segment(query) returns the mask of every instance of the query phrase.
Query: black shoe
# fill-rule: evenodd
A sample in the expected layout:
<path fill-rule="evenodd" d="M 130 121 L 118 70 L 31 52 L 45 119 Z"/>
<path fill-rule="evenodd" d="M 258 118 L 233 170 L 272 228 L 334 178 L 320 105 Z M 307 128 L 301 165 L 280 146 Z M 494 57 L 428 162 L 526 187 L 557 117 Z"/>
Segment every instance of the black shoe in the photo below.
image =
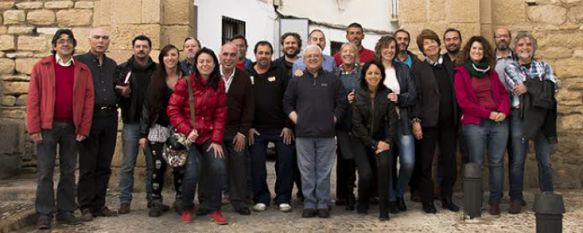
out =
<path fill-rule="evenodd" d="M 94 217 L 94 215 L 91 211 L 90 209 L 82 209 L 81 211 L 81 215 L 78 219 L 81 221 L 86 222 L 92 221 Z"/>
<path fill-rule="evenodd" d="M 370 199 L 370 204 L 373 205 L 378 205 L 379 203 L 379 197 L 377 196 L 371 196 Z"/>
<path fill-rule="evenodd" d="M 37 220 L 37 229 L 40 230 L 46 230 L 51 228 L 52 217 L 44 215 L 40 215 Z"/>
<path fill-rule="evenodd" d="M 349 194 L 349 195 L 346 200 L 346 205 L 345 210 L 347 210 L 351 211 L 355 209 L 355 204 L 356 200 L 354 195 L 353 194 Z"/>
<path fill-rule="evenodd" d="M 380 213 L 379 216 L 379 221 L 388 221 L 390 220 L 390 216 L 389 216 L 388 212 L 384 212 L 386 213 Z"/>
<path fill-rule="evenodd" d="M 454 212 L 458 212 L 460 208 L 452 201 L 451 197 L 449 198 L 442 198 L 442 208 L 447 209 Z"/>
<path fill-rule="evenodd" d="M 81 221 L 77 218 L 71 213 L 65 213 L 58 215 L 56 219 L 58 224 L 69 225 L 76 225 L 81 224 Z"/>
<path fill-rule="evenodd" d="M 357 213 L 360 214 L 364 215 L 368 214 L 369 207 L 368 206 L 358 205 L 357 209 Z"/>
<path fill-rule="evenodd" d="M 317 214 L 319 218 L 329 218 L 330 216 L 330 212 L 329 208 L 325 208 L 323 209 L 319 209 L 317 210 Z"/>
<path fill-rule="evenodd" d="M 405 212 L 407 209 L 404 199 L 405 198 L 399 197 L 401 198 L 397 197 L 397 205 L 398 209 L 402 212 Z"/>
<path fill-rule="evenodd" d="M 391 201 L 393 202 L 389 202 L 389 212 L 392 214 L 398 214 L 400 212 L 397 206 L 397 202 L 395 201 Z"/>
<path fill-rule="evenodd" d="M 382 221 L 388 221 L 390 219 L 389 214 L 388 207 L 385 203 L 385 205 L 381 204 L 380 206 L 379 204 L 379 220 Z"/>
<path fill-rule="evenodd" d="M 339 206 L 343 206 L 346 205 L 347 202 L 346 199 L 342 198 L 339 198 L 335 200 L 335 205 Z"/>
<path fill-rule="evenodd" d="M 151 208 L 149 208 L 149 212 L 148 213 L 149 217 L 159 217 L 161 216 L 163 211 L 162 210 L 163 207 L 161 206 L 163 205 L 161 201 L 154 201 L 151 206 Z"/>
<path fill-rule="evenodd" d="M 249 208 L 247 207 L 239 207 L 234 209 L 236 210 L 235 211 L 241 215 L 250 215 L 251 212 Z"/>
<path fill-rule="evenodd" d="M 198 210 L 197 208 L 196 215 L 199 216 L 205 216 L 211 213 L 211 211 L 209 209 L 205 208 L 199 208 Z"/>
<path fill-rule="evenodd" d="M 433 214 L 437 213 L 437 211 L 433 203 L 432 202 L 430 203 L 424 203 L 422 204 L 422 208 L 425 213 Z"/>
<path fill-rule="evenodd" d="M 116 211 L 114 211 L 105 206 L 98 210 L 93 212 L 93 216 L 96 217 L 114 217 L 118 216 L 118 212 Z"/>
<path fill-rule="evenodd" d="M 307 208 L 308 209 L 304 209 L 302 213 L 302 218 L 310 218 L 315 217 L 318 213 L 319 212 L 315 209 Z"/>

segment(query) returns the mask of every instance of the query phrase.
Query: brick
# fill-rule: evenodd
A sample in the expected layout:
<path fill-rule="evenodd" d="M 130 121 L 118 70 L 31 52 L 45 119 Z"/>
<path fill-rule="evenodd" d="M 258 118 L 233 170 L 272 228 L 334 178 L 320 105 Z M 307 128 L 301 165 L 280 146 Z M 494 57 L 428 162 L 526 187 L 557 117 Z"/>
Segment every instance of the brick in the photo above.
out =
<path fill-rule="evenodd" d="M 21 50 L 43 51 L 47 51 L 50 47 L 47 45 L 51 42 L 48 42 L 46 38 L 41 36 L 19 36 L 18 39 L 18 49 Z"/>
<path fill-rule="evenodd" d="M 26 26 L 10 26 L 8 29 L 8 34 L 14 34 L 18 35 L 23 34 L 32 34 L 34 30 L 34 27 Z"/>
<path fill-rule="evenodd" d="M 72 8 L 74 5 L 73 1 L 49 1 L 44 4 L 45 8 L 50 9 L 61 9 Z"/>
<path fill-rule="evenodd" d="M 75 8 L 86 9 L 90 9 L 94 8 L 94 2 L 90 1 L 80 1 L 75 3 Z"/>
<path fill-rule="evenodd" d="M 38 62 L 39 59 L 35 58 L 18 58 L 16 59 L 15 60 L 15 68 L 18 73 L 30 75 L 32 71 L 32 69 L 36 62 Z"/>
<path fill-rule="evenodd" d="M 28 93 L 28 89 L 29 83 L 27 82 L 4 82 L 2 86 L 2 92 L 5 94 L 23 94 Z"/>
<path fill-rule="evenodd" d="M 15 3 L 14 1 L 1 1 L 0 4 L 0 10 L 6 10 L 10 9 L 14 7 Z"/>
<path fill-rule="evenodd" d="M 9 25 L 20 24 L 25 22 L 25 11 L 21 10 L 6 10 L 3 14 L 3 18 L 4 22 L 2 22 L 6 25 Z"/>
<path fill-rule="evenodd" d="M 2 96 L 2 98 L 0 100 L 2 106 L 14 106 L 16 102 L 16 97 L 14 96 L 8 95 L 6 96 Z"/>
<path fill-rule="evenodd" d="M 15 61 L 12 59 L 0 58 L 0 74 L 13 74 L 15 69 Z"/>
<path fill-rule="evenodd" d="M 43 4 L 43 2 L 19 2 L 21 3 L 16 3 L 16 8 L 19 9 L 38 9 L 42 8 Z"/>
<path fill-rule="evenodd" d="M 3 51 L 7 50 L 11 50 L 16 48 L 15 45 L 15 37 L 12 35 L 0 35 L 0 50 L 4 50 Z"/>
<path fill-rule="evenodd" d="M 565 22 L 567 18 L 567 9 L 563 7 L 555 5 L 539 5 L 535 6 L 531 6 L 527 8 L 527 13 L 529 21 L 530 19 L 533 23 L 550 24 L 559 25 Z"/>

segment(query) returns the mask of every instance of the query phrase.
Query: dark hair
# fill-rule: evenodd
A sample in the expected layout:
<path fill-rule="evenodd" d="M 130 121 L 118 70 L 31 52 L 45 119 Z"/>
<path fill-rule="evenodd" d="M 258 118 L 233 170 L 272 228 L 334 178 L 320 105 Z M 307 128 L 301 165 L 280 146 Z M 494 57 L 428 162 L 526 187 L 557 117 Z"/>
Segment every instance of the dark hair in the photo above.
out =
<path fill-rule="evenodd" d="M 407 34 L 407 36 L 409 39 L 410 42 L 411 38 L 411 37 L 409 32 L 404 29 L 400 29 L 396 30 L 393 34 L 395 35 L 396 38 L 396 34 L 400 32 L 402 32 L 406 34 Z"/>
<path fill-rule="evenodd" d="M 443 36 L 444 41 L 445 39 L 445 35 L 449 32 L 457 32 L 459 37 L 460 41 L 462 41 L 462 36 L 461 32 L 457 29 L 453 28 L 447 28 L 444 33 Z"/>
<path fill-rule="evenodd" d="M 382 55 L 381 50 L 389 46 L 391 42 L 394 42 L 395 44 L 395 57 L 400 52 L 398 44 L 395 38 L 396 37 L 394 37 L 390 35 L 384 35 L 386 36 L 382 36 L 378 41 L 375 46 L 375 58 L 380 61 L 381 61 L 382 64 Z"/>
<path fill-rule="evenodd" d="M 380 69 L 381 75 L 381 81 L 380 79 L 378 90 L 383 90 L 388 88 L 384 85 L 385 75 L 385 68 L 381 62 L 377 60 L 372 60 L 365 63 L 362 68 L 361 73 L 360 87 L 364 90 L 371 91 L 368 89 L 368 85 L 366 81 L 366 73 L 370 67 L 370 66 L 374 65 L 378 67 Z"/>
<path fill-rule="evenodd" d="M 416 42 L 420 51 L 424 54 L 423 43 L 424 40 L 427 39 L 433 40 L 437 42 L 439 47 L 440 45 L 441 47 L 441 42 L 439 36 L 433 31 L 429 29 L 425 29 L 421 31 L 421 33 L 417 36 L 416 41 Z"/>
<path fill-rule="evenodd" d="M 132 41 L 132 47 L 135 46 L 135 42 L 138 40 L 144 41 L 144 40 L 148 42 L 150 48 L 152 47 L 152 43 L 150 38 L 144 35 L 139 35 L 135 37 Z"/>
<path fill-rule="evenodd" d="M 56 51 L 53 49 L 56 47 L 58 39 L 64 34 L 69 36 L 69 39 L 71 39 L 73 43 L 73 47 L 75 48 L 77 44 L 77 42 L 71 29 L 58 29 L 55 33 L 51 41 L 53 48 L 51 52 L 56 55 Z M 74 53 L 75 52 L 73 48 L 73 55 Z"/>
<path fill-rule="evenodd" d="M 350 24 L 349 24 L 347 28 L 346 27 L 347 32 L 349 28 L 358 28 L 362 31 L 364 31 L 364 30 L 361 24 L 357 23 L 358 22 L 354 22 Z"/>
<path fill-rule="evenodd" d="M 301 37 L 298 33 L 292 32 L 285 32 L 280 38 L 280 44 L 283 45 L 284 41 L 287 37 L 291 36 L 295 38 L 298 44 L 298 47 L 301 48 L 302 46 L 302 42 Z"/>
<path fill-rule="evenodd" d="M 241 39 L 244 40 L 244 43 L 246 47 L 248 47 L 248 43 L 245 37 L 244 36 L 239 34 L 240 35 L 236 35 L 232 37 L 229 41 L 231 42 L 237 39 Z"/>
<path fill-rule="evenodd" d="M 199 40 L 195 37 L 186 37 L 183 43 L 185 43 L 187 41 L 192 39 L 196 41 L 199 47 L 203 47 L 202 46 Z"/>
<path fill-rule="evenodd" d="M 309 33 L 308 37 L 309 39 L 312 35 L 312 34 L 316 32 L 319 32 L 323 34 L 325 33 L 321 30 L 319 29 L 315 29 L 313 30 Z"/>
<path fill-rule="evenodd" d="M 270 42 L 264 40 L 262 41 L 257 42 L 253 50 L 255 55 L 257 52 L 257 50 L 259 46 L 264 46 L 266 45 L 270 47 L 272 55 L 273 53 L 273 47 Z"/>
<path fill-rule="evenodd" d="M 164 106 L 168 101 L 168 99 L 163 99 L 165 95 L 166 85 L 166 79 L 168 75 L 165 68 L 164 61 L 164 57 L 173 49 L 175 49 L 179 56 L 179 50 L 175 46 L 170 44 L 162 48 L 158 57 L 158 62 L 159 62 L 156 66 L 156 68 L 151 77 L 147 92 L 147 98 L 150 114 L 150 119 L 152 119 L 163 110 Z M 178 73 L 180 70 L 177 63 L 176 72 Z"/>
<path fill-rule="evenodd" d="M 220 64 L 217 57 L 214 52 L 210 49 L 206 47 L 202 47 L 195 55 L 195 61 L 198 62 L 198 57 L 204 53 L 212 57 L 215 66 L 209 77 L 208 83 L 213 89 L 217 90 L 219 85 L 219 81 L 221 80 L 220 67 L 219 69 Z M 196 75 L 196 80 L 194 81 L 200 82 L 201 75 L 197 67 L 194 72 Z"/>
<path fill-rule="evenodd" d="M 467 42 L 464 46 L 457 58 L 456 61 L 459 64 L 463 64 L 466 60 L 470 60 L 470 53 L 471 47 L 474 42 L 477 42 L 481 44 L 483 48 L 483 52 L 484 56 L 483 55 L 482 61 L 486 62 L 490 67 L 494 67 L 495 65 L 495 59 L 494 52 L 491 45 L 490 44 L 487 39 L 482 36 L 473 36 Z"/>

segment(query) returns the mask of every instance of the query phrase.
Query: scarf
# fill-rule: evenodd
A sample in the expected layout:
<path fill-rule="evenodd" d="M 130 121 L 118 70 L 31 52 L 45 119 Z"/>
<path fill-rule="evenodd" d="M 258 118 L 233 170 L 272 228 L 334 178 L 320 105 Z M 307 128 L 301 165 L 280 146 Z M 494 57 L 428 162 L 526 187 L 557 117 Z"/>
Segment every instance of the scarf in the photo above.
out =
<path fill-rule="evenodd" d="M 466 60 L 464 63 L 464 67 L 468 70 L 471 76 L 481 78 L 485 76 L 490 69 L 490 67 L 486 62 L 474 63 L 470 60 Z"/>

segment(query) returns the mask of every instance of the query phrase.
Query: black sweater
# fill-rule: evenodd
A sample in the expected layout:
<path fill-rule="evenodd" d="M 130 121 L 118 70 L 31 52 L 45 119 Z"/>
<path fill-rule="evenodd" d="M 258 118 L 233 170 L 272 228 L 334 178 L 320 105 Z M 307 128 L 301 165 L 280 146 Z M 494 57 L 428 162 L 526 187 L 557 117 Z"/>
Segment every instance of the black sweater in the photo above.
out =
<path fill-rule="evenodd" d="M 284 127 L 292 127 L 286 115 L 284 114 L 282 101 L 284 93 L 288 84 L 288 79 L 284 72 L 278 67 L 272 65 L 266 73 L 258 74 L 253 67 L 254 67 L 255 63 L 253 63 L 248 71 L 249 71 L 254 96 L 255 108 L 254 118 L 252 127 L 258 129 L 280 129 Z"/>

